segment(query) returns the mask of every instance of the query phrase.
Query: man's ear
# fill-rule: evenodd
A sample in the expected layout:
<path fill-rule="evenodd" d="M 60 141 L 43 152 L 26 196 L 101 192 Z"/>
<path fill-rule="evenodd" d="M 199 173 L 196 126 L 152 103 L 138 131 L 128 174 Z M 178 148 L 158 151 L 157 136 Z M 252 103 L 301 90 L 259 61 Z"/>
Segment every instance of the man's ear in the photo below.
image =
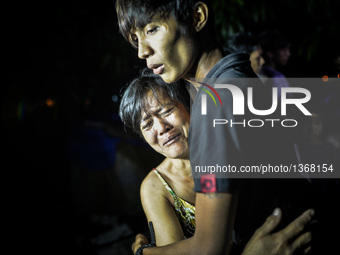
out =
<path fill-rule="evenodd" d="M 202 2 L 197 2 L 194 12 L 194 27 L 196 31 L 197 32 L 201 31 L 205 26 L 208 20 L 208 8 L 206 4 Z"/>

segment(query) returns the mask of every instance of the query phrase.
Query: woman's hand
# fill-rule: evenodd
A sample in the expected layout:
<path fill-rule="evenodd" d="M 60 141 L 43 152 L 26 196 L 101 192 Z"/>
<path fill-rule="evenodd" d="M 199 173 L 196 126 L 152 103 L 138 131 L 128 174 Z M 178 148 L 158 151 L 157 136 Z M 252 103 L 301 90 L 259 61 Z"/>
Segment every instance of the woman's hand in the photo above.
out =
<path fill-rule="evenodd" d="M 131 247 L 131 248 L 133 252 L 133 254 L 135 254 L 138 248 L 143 245 L 146 244 L 148 244 L 148 239 L 142 234 L 137 234 L 135 238 L 135 240 Z"/>

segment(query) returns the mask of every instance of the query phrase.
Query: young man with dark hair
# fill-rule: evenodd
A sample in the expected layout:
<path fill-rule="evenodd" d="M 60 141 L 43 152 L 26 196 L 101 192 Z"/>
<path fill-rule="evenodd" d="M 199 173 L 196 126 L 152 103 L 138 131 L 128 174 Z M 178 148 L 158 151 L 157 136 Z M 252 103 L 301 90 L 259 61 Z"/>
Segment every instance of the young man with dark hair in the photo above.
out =
<path fill-rule="evenodd" d="M 258 163 L 287 163 L 293 158 L 288 140 L 284 141 L 286 137 L 271 135 L 270 129 L 252 129 L 235 126 L 220 127 L 211 133 L 211 122 L 214 117 L 233 119 L 232 110 L 232 94 L 226 90 L 220 90 L 219 97 L 224 106 L 217 108 L 210 100 L 204 101 L 201 86 L 212 84 L 217 77 L 224 84 L 232 84 L 244 93 L 248 87 L 258 87 L 264 95 L 270 95 L 251 68 L 248 54 L 230 54 L 225 56 L 215 37 L 211 1 L 179 0 L 117 0 L 116 7 L 120 31 L 123 35 L 138 51 L 138 57 L 146 60 L 147 65 L 155 74 L 160 75 L 165 82 L 169 83 L 184 79 L 190 82 L 198 91 L 192 108 L 189 138 L 190 146 L 190 162 L 193 170 L 196 166 L 220 164 L 225 166 Z M 135 254 L 214 254 L 266 254 L 291 254 L 298 249 L 307 252 L 310 248 L 305 249 L 310 240 L 310 232 L 303 231 L 304 227 L 312 218 L 313 210 L 309 210 L 286 228 L 274 234 L 272 232 L 281 218 L 272 216 L 259 228 L 267 215 L 277 206 L 297 209 L 293 211 L 283 211 L 285 225 L 310 206 L 309 200 L 317 198 L 308 196 L 309 184 L 304 180 L 265 180 L 229 178 L 231 176 L 208 176 L 213 185 L 207 189 L 205 176 L 194 176 L 196 196 L 196 229 L 193 237 L 162 247 L 149 247 L 144 236 L 138 234 L 132 248 Z M 293 200 L 297 187 L 302 190 L 301 197 Z M 201 114 L 204 102 L 208 110 L 207 114 Z"/>

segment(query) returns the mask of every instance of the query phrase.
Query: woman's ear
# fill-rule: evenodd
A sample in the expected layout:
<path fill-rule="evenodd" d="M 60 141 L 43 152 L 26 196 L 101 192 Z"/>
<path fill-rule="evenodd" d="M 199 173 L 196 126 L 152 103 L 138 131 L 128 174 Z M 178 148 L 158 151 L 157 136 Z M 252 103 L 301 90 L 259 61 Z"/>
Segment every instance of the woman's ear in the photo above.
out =
<path fill-rule="evenodd" d="M 194 14 L 194 27 L 196 32 L 198 32 L 202 30 L 205 26 L 208 20 L 208 8 L 206 4 L 202 2 L 198 2 L 195 7 Z"/>

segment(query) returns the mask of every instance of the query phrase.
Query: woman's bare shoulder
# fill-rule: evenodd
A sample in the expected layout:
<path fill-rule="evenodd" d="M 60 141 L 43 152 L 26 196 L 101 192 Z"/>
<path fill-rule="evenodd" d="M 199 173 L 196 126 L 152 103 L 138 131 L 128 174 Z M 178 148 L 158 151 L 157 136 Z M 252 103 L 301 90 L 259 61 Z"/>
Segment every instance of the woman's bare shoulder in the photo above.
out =
<path fill-rule="evenodd" d="M 148 173 L 148 174 L 144 179 L 141 184 L 140 190 L 141 194 L 141 196 L 149 195 L 152 194 L 153 196 L 164 195 L 164 191 L 162 182 L 161 181 L 153 170 Z"/>

